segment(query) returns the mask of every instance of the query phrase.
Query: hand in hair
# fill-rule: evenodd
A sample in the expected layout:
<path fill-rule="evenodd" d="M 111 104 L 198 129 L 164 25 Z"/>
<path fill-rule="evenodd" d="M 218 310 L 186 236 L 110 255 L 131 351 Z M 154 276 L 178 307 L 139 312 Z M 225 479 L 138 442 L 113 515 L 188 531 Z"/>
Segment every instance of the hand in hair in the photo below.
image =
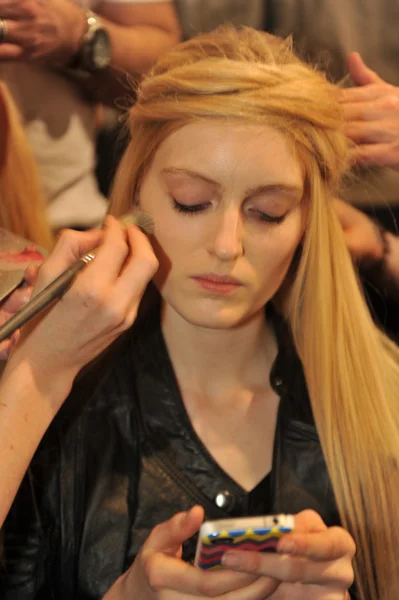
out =
<path fill-rule="evenodd" d="M 197 505 L 186 513 L 179 513 L 167 521 L 154 528 L 131 567 L 112 587 L 102 600 L 129 600 L 136 598 L 143 600 L 187 600 L 191 598 L 198 600 L 209 598 L 222 598 L 226 600 L 256 600 L 270 598 L 279 583 L 270 577 L 249 574 L 235 573 L 227 569 L 215 571 L 203 571 L 181 560 L 182 543 L 197 532 L 203 520 L 203 509 Z"/>
<path fill-rule="evenodd" d="M 365 65 L 358 53 L 352 52 L 348 60 L 348 70 L 357 87 L 341 90 L 341 101 L 343 106 L 346 123 L 345 131 L 348 137 L 358 145 L 353 152 L 353 160 L 358 164 L 384 166 L 399 169 L 399 88 L 386 82 Z"/>
<path fill-rule="evenodd" d="M 35 281 L 36 281 L 38 270 L 38 266 L 30 265 L 25 272 L 25 282 L 11 294 L 0 306 L 0 324 L 4 323 L 12 316 L 30 299 Z M 0 360 L 6 360 L 10 354 L 19 337 L 19 330 L 13 334 L 11 339 L 0 342 Z"/>
<path fill-rule="evenodd" d="M 295 532 L 284 537 L 280 540 L 277 554 L 241 551 L 229 552 L 224 555 L 223 562 L 226 567 L 238 572 L 275 579 L 279 582 L 273 594 L 261 597 L 273 600 L 282 600 L 288 598 L 302 598 L 308 600 L 321 600 L 325 598 L 332 600 L 350 600 L 348 589 L 352 584 L 354 579 L 352 560 L 356 550 L 354 541 L 347 531 L 339 527 L 327 527 L 318 514 L 309 509 L 296 515 Z"/>

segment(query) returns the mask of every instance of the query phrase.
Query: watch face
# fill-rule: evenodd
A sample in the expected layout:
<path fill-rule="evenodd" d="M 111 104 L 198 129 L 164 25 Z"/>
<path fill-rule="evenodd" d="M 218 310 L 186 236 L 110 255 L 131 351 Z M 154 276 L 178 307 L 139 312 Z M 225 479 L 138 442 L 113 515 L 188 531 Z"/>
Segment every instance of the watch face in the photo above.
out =
<path fill-rule="evenodd" d="M 109 65 L 111 56 L 110 55 L 110 42 L 108 33 L 102 29 L 98 29 L 95 33 L 94 37 L 92 41 L 92 58 L 93 68 L 96 70 L 101 70 L 105 68 Z"/>

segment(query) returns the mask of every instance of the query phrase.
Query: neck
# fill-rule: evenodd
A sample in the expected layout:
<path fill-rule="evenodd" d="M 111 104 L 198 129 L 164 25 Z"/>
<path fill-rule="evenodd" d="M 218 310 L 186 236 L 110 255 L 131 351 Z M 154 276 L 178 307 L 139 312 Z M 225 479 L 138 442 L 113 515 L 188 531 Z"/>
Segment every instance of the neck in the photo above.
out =
<path fill-rule="evenodd" d="M 162 329 L 168 349 L 180 386 L 210 398 L 231 397 L 231 393 L 241 389 L 257 390 L 267 385 L 269 373 L 277 351 L 277 346 L 273 330 L 267 321 L 263 310 L 241 325 L 230 329 L 210 329 L 187 322 L 167 304 L 162 310 Z"/>

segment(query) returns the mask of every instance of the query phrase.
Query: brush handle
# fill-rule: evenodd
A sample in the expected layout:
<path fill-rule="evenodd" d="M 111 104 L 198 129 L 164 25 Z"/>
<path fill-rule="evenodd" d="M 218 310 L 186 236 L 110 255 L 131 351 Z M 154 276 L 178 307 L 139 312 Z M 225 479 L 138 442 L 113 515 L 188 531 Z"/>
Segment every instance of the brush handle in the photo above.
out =
<path fill-rule="evenodd" d="M 68 290 L 78 273 L 90 262 L 94 259 L 94 254 L 88 253 L 76 262 L 30 300 L 18 311 L 0 327 L 0 342 L 8 338 L 19 328 L 25 324 L 40 312 L 61 296 Z"/>

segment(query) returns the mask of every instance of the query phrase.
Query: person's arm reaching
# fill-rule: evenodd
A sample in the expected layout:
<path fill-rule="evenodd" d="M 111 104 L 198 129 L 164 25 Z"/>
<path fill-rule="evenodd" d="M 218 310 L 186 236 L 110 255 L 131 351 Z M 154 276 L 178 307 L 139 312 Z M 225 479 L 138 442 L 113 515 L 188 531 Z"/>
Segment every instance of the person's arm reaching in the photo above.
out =
<path fill-rule="evenodd" d="M 111 65 L 101 73 L 78 79 L 79 85 L 99 101 L 111 104 L 126 90 L 127 75 L 135 79 L 149 69 L 159 56 L 180 40 L 180 28 L 173 2 L 164 1 L 154 2 L 110 2 L 105 0 L 96 5 L 96 14 L 108 32 L 111 48 Z M 0 46 L 0 61 L 19 60 L 48 64 L 51 68 L 66 67 L 72 62 L 79 49 L 87 27 L 85 11 L 71 0 L 12 0 L 0 0 L 0 15 L 5 24 L 6 38 Z M 73 68 L 69 72 L 73 78 Z"/>
<path fill-rule="evenodd" d="M 64 233 L 53 252 L 40 269 L 34 292 L 46 285 L 84 254 L 101 244 L 94 259 L 77 278 L 68 292 L 45 313 L 24 327 L 0 380 L 0 528 L 3 523 L 30 461 L 44 433 L 69 393 L 76 376 L 84 366 L 97 356 L 134 322 L 140 301 L 147 284 L 157 268 L 157 261 L 147 237 L 137 228 L 131 225 L 124 231 L 115 218 L 107 217 L 104 232 L 97 230 Z"/>

